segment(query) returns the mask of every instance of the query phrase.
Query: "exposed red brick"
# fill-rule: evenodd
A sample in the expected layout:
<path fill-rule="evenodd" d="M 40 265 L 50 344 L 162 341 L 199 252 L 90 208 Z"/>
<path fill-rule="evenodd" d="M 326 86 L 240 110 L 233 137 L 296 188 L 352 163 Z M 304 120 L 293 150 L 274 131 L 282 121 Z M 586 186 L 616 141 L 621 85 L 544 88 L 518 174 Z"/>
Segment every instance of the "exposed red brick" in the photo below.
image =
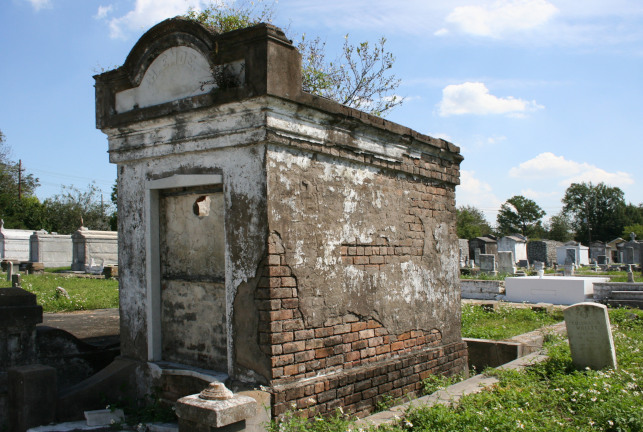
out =
<path fill-rule="evenodd" d="M 283 345 L 283 352 L 287 354 L 305 350 L 306 346 L 305 341 L 295 341 L 297 342 L 293 342 L 285 343 Z"/>
<path fill-rule="evenodd" d="M 404 348 L 404 343 L 403 341 L 399 341 L 391 344 L 391 350 L 393 351 L 397 351 Z"/>
<path fill-rule="evenodd" d="M 370 319 L 367 323 L 367 327 L 368 329 L 372 329 L 381 328 L 382 326 L 378 321 Z"/>
<path fill-rule="evenodd" d="M 359 335 L 360 339 L 366 339 L 374 337 L 374 330 L 372 329 L 366 329 L 368 330 L 363 330 L 359 332 Z"/>
<path fill-rule="evenodd" d="M 367 328 L 367 324 L 364 322 L 355 322 L 357 323 L 352 323 L 351 327 L 351 331 L 356 332 L 354 331 L 359 331 L 363 330 Z"/>
<path fill-rule="evenodd" d="M 271 333 L 270 336 L 270 343 L 275 344 L 281 344 L 285 342 L 289 342 L 293 340 L 294 334 L 293 336 L 293 332 L 283 332 L 279 333 Z"/>
<path fill-rule="evenodd" d="M 359 352 L 355 351 L 350 351 L 352 352 L 347 352 L 344 357 L 346 361 L 352 361 L 359 360 L 360 358 L 360 356 Z"/>
<path fill-rule="evenodd" d="M 340 335 L 334 335 L 336 336 L 331 336 L 326 338 L 324 341 L 324 345 L 327 346 L 332 346 L 337 345 L 342 343 L 343 339 L 344 338 Z"/>
<path fill-rule="evenodd" d="M 269 316 L 270 321 L 285 320 L 292 319 L 293 317 L 293 310 L 291 309 L 281 309 L 283 310 L 276 311 L 272 311 L 268 312 Z"/>
<path fill-rule="evenodd" d="M 294 330 L 300 330 L 304 328 L 303 321 L 300 319 L 294 319 L 290 320 L 286 320 L 281 323 L 283 327 L 283 331 Z"/>
<path fill-rule="evenodd" d="M 368 345 L 367 341 L 365 340 L 359 340 L 357 341 L 352 343 L 352 349 L 356 351 L 367 347 Z"/>
<path fill-rule="evenodd" d="M 323 328 L 318 328 L 314 329 L 315 337 L 327 337 L 332 335 L 333 333 L 333 328 L 331 327 L 327 327 Z"/>
<path fill-rule="evenodd" d="M 359 333 L 347 333 L 342 335 L 342 339 L 343 343 L 348 343 L 353 342 L 359 339 Z"/>
<path fill-rule="evenodd" d="M 333 327 L 333 333 L 334 335 L 343 334 L 350 332 L 352 326 L 349 324 L 340 324 L 342 325 L 337 325 Z"/>
<path fill-rule="evenodd" d="M 397 340 L 399 341 L 403 341 L 410 338 L 411 337 L 410 332 L 406 332 L 399 335 L 398 334 Z"/>
<path fill-rule="evenodd" d="M 306 330 L 299 330 L 294 332 L 294 336 L 295 340 L 303 340 L 312 339 L 314 336 L 314 330 L 310 329 Z"/>
<path fill-rule="evenodd" d="M 299 307 L 299 299 L 297 298 L 285 298 L 280 300 L 283 308 L 286 309 L 295 309 Z"/>
<path fill-rule="evenodd" d="M 294 359 L 294 355 L 290 354 L 285 354 L 287 355 L 273 356 L 271 359 L 272 366 L 275 367 L 283 366 L 292 363 Z"/>
<path fill-rule="evenodd" d="M 281 264 L 281 257 L 278 255 L 268 255 L 267 264 L 273 266 L 280 266 Z"/>
<path fill-rule="evenodd" d="M 318 359 L 327 357 L 333 354 L 333 350 L 331 346 L 326 348 L 320 348 L 315 350 L 315 358 Z"/>
<path fill-rule="evenodd" d="M 271 298 L 276 299 L 288 298 L 292 298 L 293 296 L 293 292 L 292 288 L 270 288 L 269 291 Z"/>
<path fill-rule="evenodd" d="M 283 367 L 284 370 L 283 375 L 286 376 L 291 376 L 299 374 L 299 365 L 288 365 Z"/>

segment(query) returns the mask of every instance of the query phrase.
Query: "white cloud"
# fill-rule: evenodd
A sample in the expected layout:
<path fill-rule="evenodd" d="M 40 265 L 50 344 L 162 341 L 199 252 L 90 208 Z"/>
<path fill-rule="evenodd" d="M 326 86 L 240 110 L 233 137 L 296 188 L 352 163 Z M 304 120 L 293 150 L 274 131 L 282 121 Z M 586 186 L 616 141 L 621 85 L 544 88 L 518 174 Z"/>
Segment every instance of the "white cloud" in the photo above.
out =
<path fill-rule="evenodd" d="M 165 19 L 179 15 L 185 14 L 189 8 L 200 9 L 208 2 L 203 0 L 136 0 L 135 8 L 122 17 L 114 18 L 109 21 L 110 31 L 111 38 L 125 38 L 128 33 L 143 30 Z"/>
<path fill-rule="evenodd" d="M 611 186 L 622 187 L 633 184 L 634 181 L 629 173 L 618 171 L 614 173 L 610 173 L 597 167 L 590 165 L 588 169 L 575 176 L 566 179 L 560 182 L 561 185 L 565 185 L 573 183 L 588 182 L 595 184 L 602 182 Z"/>
<path fill-rule="evenodd" d="M 611 173 L 588 163 L 581 163 L 565 159 L 563 156 L 558 156 L 550 152 L 546 152 L 538 155 L 534 158 L 522 163 L 517 167 L 510 168 L 509 176 L 516 178 L 541 179 L 549 179 L 560 178 L 559 185 L 563 186 L 567 186 L 572 183 L 587 182 L 598 183 L 603 182 L 610 185 L 620 187 L 633 184 L 634 182 L 630 173 L 619 171 Z"/>
<path fill-rule="evenodd" d="M 500 0 L 488 5 L 465 6 L 457 7 L 447 16 L 446 21 L 465 33 L 480 36 L 492 37 L 497 38 L 508 33 L 520 32 L 538 27 L 549 21 L 559 11 L 554 5 L 544 0 Z"/>
<path fill-rule="evenodd" d="M 536 179 L 566 176 L 578 174 L 582 171 L 587 169 L 589 165 L 567 160 L 562 156 L 557 156 L 549 151 L 538 155 L 534 158 L 520 164 L 516 167 L 510 169 L 509 174 L 511 177 L 532 178 Z"/>
<path fill-rule="evenodd" d="M 110 5 L 106 6 L 99 6 L 98 10 L 95 16 L 93 17 L 96 19 L 102 19 L 106 17 L 113 9 L 113 5 Z"/>
<path fill-rule="evenodd" d="M 27 0 L 32 6 L 36 12 L 44 8 L 48 8 L 52 6 L 50 0 Z"/>
<path fill-rule="evenodd" d="M 459 85 L 448 85 L 443 90 L 443 97 L 439 104 L 439 112 L 441 116 L 469 114 L 485 115 L 490 114 L 507 114 L 515 116 L 521 116 L 528 112 L 544 108 L 543 106 L 539 105 L 534 101 L 527 101 L 513 97 L 501 98 L 490 94 L 488 89 L 484 83 L 478 82 L 467 82 Z"/>
<path fill-rule="evenodd" d="M 460 170 L 460 179 L 461 183 L 456 190 L 456 196 L 457 206 L 468 205 L 472 205 L 484 212 L 488 221 L 493 224 L 495 222 L 498 210 L 502 202 L 493 192 L 491 186 L 487 183 L 475 177 L 475 171 Z"/>

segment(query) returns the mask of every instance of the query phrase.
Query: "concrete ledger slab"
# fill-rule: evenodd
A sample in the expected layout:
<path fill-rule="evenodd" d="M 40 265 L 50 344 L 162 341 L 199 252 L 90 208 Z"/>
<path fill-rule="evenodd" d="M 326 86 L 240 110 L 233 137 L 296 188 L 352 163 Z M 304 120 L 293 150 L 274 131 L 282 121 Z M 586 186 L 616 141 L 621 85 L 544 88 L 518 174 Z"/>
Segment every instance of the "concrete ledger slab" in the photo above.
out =
<path fill-rule="evenodd" d="M 555 304 L 568 305 L 587 301 L 593 299 L 594 287 L 594 283 L 608 282 L 610 278 L 593 277 L 529 276 L 527 277 L 510 277 L 505 279 L 506 301 L 513 302 L 530 302 L 535 303 L 542 302 Z"/>

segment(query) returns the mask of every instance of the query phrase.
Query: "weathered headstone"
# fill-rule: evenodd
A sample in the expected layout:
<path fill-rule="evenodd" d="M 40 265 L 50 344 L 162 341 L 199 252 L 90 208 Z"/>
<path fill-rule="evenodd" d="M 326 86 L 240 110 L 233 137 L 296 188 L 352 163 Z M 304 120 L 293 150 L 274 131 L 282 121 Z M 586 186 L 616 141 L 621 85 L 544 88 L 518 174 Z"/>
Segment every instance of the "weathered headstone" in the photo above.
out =
<path fill-rule="evenodd" d="M 514 266 L 513 253 L 512 251 L 498 251 L 498 268 L 500 273 L 505 273 L 514 274 L 517 268 Z"/>
<path fill-rule="evenodd" d="M 577 367 L 582 369 L 588 367 L 594 370 L 599 370 L 605 368 L 616 368 L 617 364 L 615 351 L 607 309 L 605 305 L 594 303 L 582 302 L 565 309 L 564 315 L 572 358 L 573 364 Z"/>
<path fill-rule="evenodd" d="M 480 267 L 481 271 L 490 274 L 496 274 L 497 272 L 496 270 L 495 255 L 491 254 L 479 254 L 480 263 Z"/>
<path fill-rule="evenodd" d="M 542 278 L 544 275 L 544 263 L 540 261 L 534 261 L 534 270 L 536 271 L 537 275 L 538 276 Z"/>
<path fill-rule="evenodd" d="M 13 264 L 11 261 L 7 261 L 7 281 L 12 281 L 13 269 Z"/>
<path fill-rule="evenodd" d="M 474 252 L 474 257 L 475 263 L 479 266 L 481 266 L 480 258 L 481 252 L 480 248 L 476 248 Z"/>
<path fill-rule="evenodd" d="M 574 276 L 574 270 L 575 266 L 572 264 L 566 264 L 564 267 L 564 276 L 568 277 L 569 276 Z"/>
<path fill-rule="evenodd" d="M 628 268 L 627 275 L 628 279 L 627 282 L 630 283 L 634 283 L 633 265 L 629 265 L 627 266 Z"/>
<path fill-rule="evenodd" d="M 576 250 L 571 248 L 567 248 L 566 251 L 565 265 L 570 265 L 576 264 Z"/>
<path fill-rule="evenodd" d="M 633 247 L 625 247 L 624 252 L 624 263 L 627 264 L 633 264 L 634 262 L 634 251 Z"/>
<path fill-rule="evenodd" d="M 21 276 L 19 273 L 17 274 L 12 275 L 12 280 L 11 278 L 12 283 L 12 287 L 17 288 L 21 288 Z"/>
<path fill-rule="evenodd" d="M 598 255 L 597 258 L 597 262 L 599 265 L 603 265 L 607 264 L 607 256 L 605 255 Z"/>

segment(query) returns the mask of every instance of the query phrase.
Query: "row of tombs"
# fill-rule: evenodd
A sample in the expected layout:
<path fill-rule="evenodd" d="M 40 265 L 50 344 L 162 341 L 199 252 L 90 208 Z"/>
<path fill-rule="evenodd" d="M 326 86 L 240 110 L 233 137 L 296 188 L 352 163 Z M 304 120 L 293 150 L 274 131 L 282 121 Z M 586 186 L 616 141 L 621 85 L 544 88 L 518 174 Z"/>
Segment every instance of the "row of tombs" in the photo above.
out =
<path fill-rule="evenodd" d="M 118 398 L 125 382 L 129 396 L 141 400 L 158 387 L 161 399 L 171 403 L 205 388 L 210 381 L 222 381 L 235 390 L 253 389 L 265 396 L 273 418 L 296 406 L 309 416 L 334 412 L 338 407 L 362 417 L 374 410 L 380 397 L 410 395 L 420 391 L 423 379 L 432 374 L 451 375 L 467 371 L 467 350 L 460 331 L 459 255 L 455 219 L 455 193 L 462 158 L 457 146 L 302 91 L 301 56 L 279 28 L 264 24 L 219 35 L 196 23 L 182 19 L 169 19 L 149 30 L 135 45 L 122 67 L 96 76 L 97 125 L 108 137 L 110 162 L 117 164 L 121 357 L 98 376 L 58 394 L 56 420 L 77 417 L 82 409 L 105 406 L 105 398 Z"/>
<path fill-rule="evenodd" d="M 106 231 L 90 230 L 85 227 L 81 227 L 71 235 L 52 233 L 42 230 L 37 231 L 16 229 L 5 229 L 3 222 L 0 226 L 0 259 L 24 266 L 28 269 L 39 270 L 46 268 L 65 268 L 70 267 L 72 271 L 84 272 L 101 266 L 114 266 L 118 264 L 118 233 L 114 231 Z"/>
<path fill-rule="evenodd" d="M 498 238 L 492 235 L 483 236 L 472 239 L 459 239 L 460 259 L 460 267 L 463 268 L 471 265 L 472 260 L 475 265 L 480 266 L 480 255 L 494 255 L 497 262 L 501 252 L 511 252 L 511 265 L 522 267 L 532 266 L 536 262 L 540 262 L 547 266 L 566 265 L 570 264 L 581 265 L 597 264 L 602 265 L 639 265 L 642 256 L 640 252 L 643 246 L 643 242 L 635 239 L 636 235 L 632 234 L 629 241 L 618 238 L 606 243 L 598 241 L 592 242 L 589 247 L 574 241 L 562 242 L 551 240 L 531 240 L 519 234 Z"/>

